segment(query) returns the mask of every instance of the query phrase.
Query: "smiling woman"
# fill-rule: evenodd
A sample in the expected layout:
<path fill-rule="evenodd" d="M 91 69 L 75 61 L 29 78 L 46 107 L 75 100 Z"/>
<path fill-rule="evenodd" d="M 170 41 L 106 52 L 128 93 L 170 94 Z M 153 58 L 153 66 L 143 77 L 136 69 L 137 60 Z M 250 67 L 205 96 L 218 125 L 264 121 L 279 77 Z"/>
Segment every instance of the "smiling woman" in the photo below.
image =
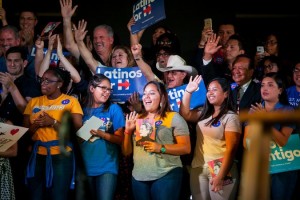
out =
<path fill-rule="evenodd" d="M 75 169 L 74 162 L 74 155 L 62 158 L 59 146 L 59 136 L 58 131 L 61 125 L 61 118 L 65 111 L 69 111 L 71 114 L 75 130 L 78 130 L 82 125 L 82 109 L 77 99 L 63 93 L 66 89 L 70 81 L 70 73 L 59 68 L 50 68 L 44 72 L 41 81 L 41 89 L 43 96 L 34 98 L 29 101 L 24 112 L 24 126 L 29 128 L 29 132 L 32 136 L 33 146 L 30 159 L 28 163 L 26 176 L 31 194 L 33 196 L 40 199 L 44 199 L 49 193 L 43 193 L 47 188 L 53 199 L 68 199 L 69 187 L 74 188 L 74 183 L 72 180 L 74 171 L 69 169 Z M 73 144 L 68 143 L 66 149 L 68 152 L 72 152 Z M 52 164 L 48 165 L 44 164 L 49 162 L 52 160 Z M 63 164 L 64 168 L 60 168 Z M 42 185 L 44 187 L 38 187 Z"/>
<path fill-rule="evenodd" d="M 126 115 L 125 137 L 122 146 L 122 151 L 124 155 L 131 155 L 133 152 L 134 166 L 132 173 L 132 189 L 135 199 L 179 199 L 183 170 L 180 155 L 189 154 L 191 149 L 189 132 L 187 124 L 181 116 L 176 112 L 171 112 L 167 93 L 165 87 L 162 83 L 154 81 L 149 81 L 144 88 L 143 102 L 144 108 L 142 112 L 139 116 L 134 111 Z M 147 136 L 146 135 L 152 131 L 154 132 Z"/>
<path fill-rule="evenodd" d="M 112 91 L 110 79 L 108 79 L 104 74 L 96 74 L 91 79 L 88 86 L 87 97 L 83 107 L 84 114 L 83 119 L 83 123 L 87 122 L 90 118 L 94 116 L 102 120 L 103 122 L 97 130 L 90 130 L 91 135 L 90 139 L 81 143 L 80 146 L 85 166 L 87 177 L 88 175 L 89 188 L 94 199 L 113 199 L 117 184 L 117 177 L 119 170 L 119 146 L 122 142 L 123 136 L 123 130 L 125 123 L 125 119 L 121 107 L 117 104 L 111 103 L 109 99 Z"/>
<path fill-rule="evenodd" d="M 234 160 L 240 139 L 241 129 L 239 118 L 234 108 L 229 81 L 224 78 L 215 78 L 209 82 L 207 92 L 207 99 L 202 110 L 190 110 L 191 93 L 195 91 L 202 80 L 200 76 L 197 76 L 191 80 L 185 89 L 190 92 L 185 92 L 180 107 L 180 113 L 187 121 L 197 123 L 197 135 L 196 146 L 190 174 L 191 190 L 193 199 L 235 199 L 237 192 L 237 182 L 239 178 L 236 164 Z M 218 170 L 218 174 L 214 177 L 210 171 L 208 163 L 223 158 L 222 164 Z M 227 185 L 224 182 L 225 178 L 230 171 L 230 173 L 234 181 Z"/>

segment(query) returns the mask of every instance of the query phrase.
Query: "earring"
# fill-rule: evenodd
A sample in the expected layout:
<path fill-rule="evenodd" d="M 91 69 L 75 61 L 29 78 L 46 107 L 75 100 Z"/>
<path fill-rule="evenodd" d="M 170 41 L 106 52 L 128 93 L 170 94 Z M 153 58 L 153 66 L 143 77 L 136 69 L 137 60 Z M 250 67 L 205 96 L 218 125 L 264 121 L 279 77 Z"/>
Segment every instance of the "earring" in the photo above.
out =
<path fill-rule="evenodd" d="M 59 89 L 61 87 L 58 86 L 57 88 Z"/>

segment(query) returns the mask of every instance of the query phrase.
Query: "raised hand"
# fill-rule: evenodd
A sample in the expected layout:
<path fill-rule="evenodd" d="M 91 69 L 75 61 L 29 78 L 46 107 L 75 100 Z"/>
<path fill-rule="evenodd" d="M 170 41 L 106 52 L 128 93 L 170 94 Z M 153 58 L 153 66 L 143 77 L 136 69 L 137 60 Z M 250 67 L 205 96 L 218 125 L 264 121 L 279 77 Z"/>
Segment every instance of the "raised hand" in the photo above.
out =
<path fill-rule="evenodd" d="M 71 19 L 71 18 L 75 12 L 78 6 L 79 5 L 74 6 L 74 8 L 72 8 L 72 0 L 60 0 L 61 12 L 62 17 L 65 18 Z"/>
<path fill-rule="evenodd" d="M 129 114 L 126 114 L 126 120 L 125 127 L 125 131 L 131 132 L 131 134 L 134 130 L 136 126 L 136 121 L 138 114 L 134 111 Z"/>
<path fill-rule="evenodd" d="M 87 24 L 88 23 L 84 20 L 80 20 L 78 23 L 78 27 L 77 29 L 76 25 L 73 24 L 73 28 L 75 31 L 75 39 L 77 42 L 80 41 L 84 41 L 84 39 L 88 31 L 86 30 Z"/>
<path fill-rule="evenodd" d="M 202 76 L 200 75 L 196 75 L 194 79 L 193 78 L 191 75 L 190 79 L 188 85 L 187 85 L 185 90 L 190 93 L 191 93 L 197 90 L 200 82 L 201 82 L 202 78 Z"/>
<path fill-rule="evenodd" d="M 135 44 L 131 46 L 131 51 L 134 57 L 134 58 L 138 58 L 142 57 L 142 45 L 140 44 Z"/>
<path fill-rule="evenodd" d="M 212 34 L 208 39 L 204 49 L 204 53 L 207 54 L 213 55 L 215 53 L 223 46 L 219 45 L 218 47 L 218 44 L 220 39 L 219 35 L 217 38 L 216 34 Z"/>

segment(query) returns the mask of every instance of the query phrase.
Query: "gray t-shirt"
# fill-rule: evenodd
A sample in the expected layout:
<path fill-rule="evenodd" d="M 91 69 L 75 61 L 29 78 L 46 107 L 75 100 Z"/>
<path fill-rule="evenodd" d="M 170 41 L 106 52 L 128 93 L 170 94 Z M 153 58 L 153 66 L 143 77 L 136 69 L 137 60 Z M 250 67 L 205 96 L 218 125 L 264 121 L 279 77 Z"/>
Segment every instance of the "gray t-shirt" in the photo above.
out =
<path fill-rule="evenodd" d="M 180 156 L 177 156 L 168 154 L 152 153 L 146 152 L 142 146 L 136 146 L 136 142 L 133 135 L 133 152 L 134 166 L 132 174 L 135 179 L 139 181 L 149 181 L 159 179 L 165 175 L 171 170 L 178 167 L 182 167 Z M 161 144 L 175 144 L 175 136 L 189 135 L 189 130 L 186 122 L 181 116 L 181 115 L 175 112 L 168 112 L 167 117 L 163 120 L 159 119 L 155 119 L 155 130 L 156 134 L 155 141 Z"/>

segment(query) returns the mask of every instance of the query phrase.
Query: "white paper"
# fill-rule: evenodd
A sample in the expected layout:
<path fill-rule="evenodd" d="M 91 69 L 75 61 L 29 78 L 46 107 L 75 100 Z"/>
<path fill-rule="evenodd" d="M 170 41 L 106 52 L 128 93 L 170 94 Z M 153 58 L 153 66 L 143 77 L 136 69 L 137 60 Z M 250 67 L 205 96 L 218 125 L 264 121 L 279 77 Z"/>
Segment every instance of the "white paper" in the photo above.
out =
<path fill-rule="evenodd" d="M 76 134 L 83 139 L 87 141 L 89 140 L 92 135 L 90 132 L 90 130 L 95 129 L 93 130 L 98 130 L 99 128 L 99 127 L 103 126 L 103 124 L 104 122 L 100 119 L 94 116 L 93 116 L 88 120 L 86 121 L 82 127 L 78 130 Z"/>
<path fill-rule="evenodd" d="M 4 152 L 14 144 L 25 134 L 28 129 L 28 128 L 12 125 L 0 122 L 0 152 Z"/>

